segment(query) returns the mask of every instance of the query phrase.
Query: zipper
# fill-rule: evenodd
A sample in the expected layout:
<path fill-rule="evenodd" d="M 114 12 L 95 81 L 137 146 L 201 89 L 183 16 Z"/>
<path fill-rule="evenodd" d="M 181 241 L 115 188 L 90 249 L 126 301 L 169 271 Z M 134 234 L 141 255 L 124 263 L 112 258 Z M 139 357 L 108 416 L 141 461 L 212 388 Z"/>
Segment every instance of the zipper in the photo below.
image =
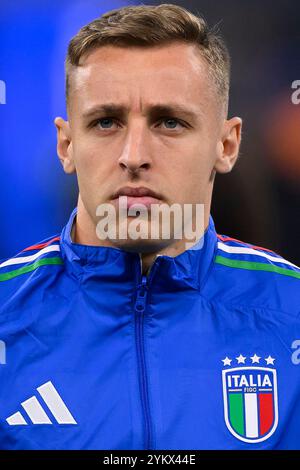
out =
<path fill-rule="evenodd" d="M 152 424 L 149 401 L 147 368 L 146 366 L 145 355 L 144 330 L 144 318 L 146 307 L 148 288 L 148 279 L 146 275 L 142 275 L 141 281 L 137 288 L 137 293 L 135 303 L 135 325 L 137 354 L 139 377 L 139 381 L 141 397 L 145 435 L 145 449 L 152 449 L 153 432 L 152 431 Z"/>

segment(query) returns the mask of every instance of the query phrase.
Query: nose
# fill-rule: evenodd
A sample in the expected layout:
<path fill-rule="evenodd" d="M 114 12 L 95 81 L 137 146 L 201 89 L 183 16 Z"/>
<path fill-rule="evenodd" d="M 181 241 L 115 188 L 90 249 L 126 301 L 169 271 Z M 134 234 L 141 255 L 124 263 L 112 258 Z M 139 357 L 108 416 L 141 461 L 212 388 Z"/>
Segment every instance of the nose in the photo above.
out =
<path fill-rule="evenodd" d="M 128 127 L 125 140 L 123 149 L 118 161 L 121 168 L 131 173 L 135 173 L 141 170 L 147 170 L 151 167 L 150 149 L 147 140 L 147 130 L 143 122 L 132 122 Z"/>

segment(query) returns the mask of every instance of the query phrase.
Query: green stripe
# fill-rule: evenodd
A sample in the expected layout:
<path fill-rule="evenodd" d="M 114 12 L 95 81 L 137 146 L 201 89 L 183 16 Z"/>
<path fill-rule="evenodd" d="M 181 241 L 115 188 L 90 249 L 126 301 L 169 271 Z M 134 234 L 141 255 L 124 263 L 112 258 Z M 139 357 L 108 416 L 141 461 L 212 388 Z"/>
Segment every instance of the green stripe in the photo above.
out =
<path fill-rule="evenodd" d="M 243 435 L 244 435 L 244 424 L 243 401 L 243 397 L 242 393 L 229 393 L 229 409 L 230 423 L 233 428 L 238 434 Z"/>
<path fill-rule="evenodd" d="M 41 266 L 48 265 L 62 265 L 63 263 L 62 259 L 59 257 L 54 257 L 50 258 L 43 258 L 38 260 L 32 264 L 28 265 L 25 266 L 15 270 L 1 274 L 0 275 L 0 281 L 5 281 L 11 279 L 20 275 L 26 273 L 33 271 L 39 267 Z"/>
<path fill-rule="evenodd" d="M 288 269 L 282 268 L 271 264 L 255 262 L 251 262 L 245 261 L 235 260 L 220 256 L 216 256 L 215 263 L 230 267 L 244 269 L 249 270 L 264 271 L 273 272 L 284 275 L 294 277 L 300 280 L 300 272 L 295 271 Z"/>

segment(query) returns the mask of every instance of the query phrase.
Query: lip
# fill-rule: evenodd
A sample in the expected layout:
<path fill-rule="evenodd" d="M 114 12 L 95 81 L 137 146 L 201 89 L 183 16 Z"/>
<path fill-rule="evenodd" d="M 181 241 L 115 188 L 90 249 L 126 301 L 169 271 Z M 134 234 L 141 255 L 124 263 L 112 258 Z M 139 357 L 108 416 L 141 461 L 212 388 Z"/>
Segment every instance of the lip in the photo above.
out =
<path fill-rule="evenodd" d="M 147 209 L 151 208 L 152 203 L 153 204 L 160 204 L 162 200 L 153 197 L 147 196 L 137 197 L 129 196 L 125 196 L 127 199 L 126 203 L 123 207 L 127 208 L 128 209 L 134 206 L 137 207 L 142 205 L 146 207 Z M 121 203 L 120 198 L 124 198 L 124 196 L 125 195 L 122 195 L 112 200 L 112 203 L 117 206 Z"/>
<path fill-rule="evenodd" d="M 113 194 L 112 199 L 113 204 L 115 205 L 119 203 L 119 199 L 122 195 L 127 197 L 127 203 L 125 207 L 129 208 L 133 206 L 143 205 L 147 208 L 150 208 L 152 204 L 161 204 L 162 196 L 149 188 L 145 187 L 134 187 L 126 186 L 121 188 L 115 193 Z"/>
<path fill-rule="evenodd" d="M 152 197 L 158 199 L 162 199 L 162 196 L 149 188 L 145 187 L 134 187 L 126 186 L 121 188 L 112 195 L 112 199 L 118 198 L 118 197 L 122 195 L 136 197 L 140 197 L 147 196 Z"/>

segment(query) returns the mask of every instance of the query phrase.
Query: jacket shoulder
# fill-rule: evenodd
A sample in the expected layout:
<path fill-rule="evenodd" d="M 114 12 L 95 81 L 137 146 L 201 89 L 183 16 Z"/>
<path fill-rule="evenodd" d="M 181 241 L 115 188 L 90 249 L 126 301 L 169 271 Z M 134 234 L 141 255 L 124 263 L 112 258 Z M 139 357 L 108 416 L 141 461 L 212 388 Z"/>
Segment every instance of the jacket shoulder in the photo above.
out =
<path fill-rule="evenodd" d="M 49 273 L 61 266 L 63 262 L 60 251 L 60 235 L 54 235 L 25 248 L 12 257 L 1 261 L 0 264 L 0 292 L 1 300 L 0 313 L 12 309 L 16 303 L 21 306 L 21 302 L 27 299 L 29 295 L 34 293 L 34 286 L 40 285 L 42 279 L 49 277 Z"/>
<path fill-rule="evenodd" d="M 284 311 L 294 315 L 300 315 L 300 268 L 277 253 L 271 250 L 235 239 L 227 236 L 218 234 L 213 270 L 213 274 L 210 278 L 210 294 L 232 304 L 246 305 Z"/>

